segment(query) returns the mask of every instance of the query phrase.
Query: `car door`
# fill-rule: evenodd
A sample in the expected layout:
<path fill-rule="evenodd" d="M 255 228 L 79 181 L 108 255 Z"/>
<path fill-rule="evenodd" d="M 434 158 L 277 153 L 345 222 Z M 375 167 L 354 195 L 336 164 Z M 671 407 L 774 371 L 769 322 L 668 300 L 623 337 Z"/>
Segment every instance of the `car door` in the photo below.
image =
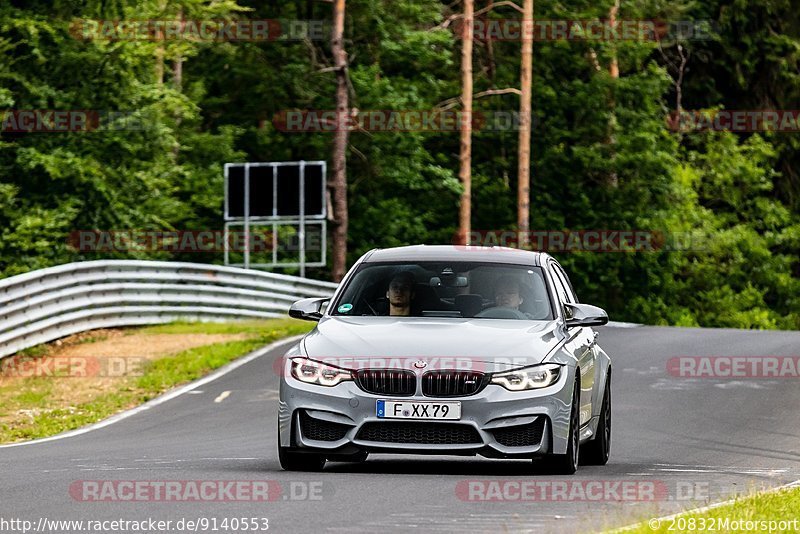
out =
<path fill-rule="evenodd" d="M 595 366 L 596 354 L 594 350 L 595 334 L 591 327 L 572 327 L 567 330 L 568 341 L 567 347 L 577 360 L 581 374 L 580 417 L 580 424 L 585 425 L 590 421 L 592 414 L 592 395 L 595 378 Z M 568 278 L 566 274 L 557 262 L 552 261 L 550 267 L 559 300 L 560 312 L 562 317 L 565 321 L 568 313 L 563 304 L 569 303 L 573 304 L 578 302 Z"/>

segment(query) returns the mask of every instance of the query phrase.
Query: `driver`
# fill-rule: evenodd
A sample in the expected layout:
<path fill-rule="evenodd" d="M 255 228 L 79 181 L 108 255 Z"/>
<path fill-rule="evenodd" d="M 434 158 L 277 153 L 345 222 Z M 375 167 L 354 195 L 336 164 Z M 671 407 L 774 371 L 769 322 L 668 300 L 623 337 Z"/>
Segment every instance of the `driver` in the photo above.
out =
<path fill-rule="evenodd" d="M 389 304 L 389 316 L 411 316 L 411 305 L 414 294 L 415 279 L 412 273 L 406 271 L 402 271 L 394 276 L 390 283 L 386 294 Z"/>

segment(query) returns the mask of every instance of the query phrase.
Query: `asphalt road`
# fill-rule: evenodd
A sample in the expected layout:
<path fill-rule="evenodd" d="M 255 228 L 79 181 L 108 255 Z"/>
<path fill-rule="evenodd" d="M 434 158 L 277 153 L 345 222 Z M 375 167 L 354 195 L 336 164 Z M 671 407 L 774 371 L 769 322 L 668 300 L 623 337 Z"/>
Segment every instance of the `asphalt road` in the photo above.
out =
<path fill-rule="evenodd" d="M 276 450 L 277 377 L 272 370 L 272 361 L 284 346 L 188 393 L 109 426 L 64 440 L 0 449 L 0 527 L 3 520 L 92 520 L 144 520 L 217 519 L 217 532 L 224 532 L 222 521 L 227 518 L 229 531 L 236 518 L 268 518 L 270 532 L 412 532 L 499 532 L 583 532 L 617 526 L 757 488 L 772 487 L 800 479 L 800 385 L 797 378 L 688 379 L 672 376 L 667 370 L 669 358 L 687 356 L 800 356 L 800 332 L 778 332 L 661 328 L 606 328 L 601 328 L 600 344 L 612 357 L 614 368 L 613 449 L 607 467 L 582 467 L 575 477 L 556 477 L 536 472 L 529 462 L 462 457 L 373 456 L 364 464 L 329 463 L 323 473 L 290 473 L 280 470 Z M 204 481 L 272 481 L 271 501 L 255 502 L 244 494 L 228 502 L 119 501 L 86 502 L 88 481 Z M 538 500 L 520 500 L 513 483 L 538 484 Z M 506 500 L 479 501 L 497 487 L 506 490 Z M 474 480 L 488 481 L 477 494 L 463 491 Z M 555 497 L 557 487 L 567 487 L 568 495 Z M 622 487 L 635 488 L 627 497 Z M 589 489 L 603 487 L 600 496 Z"/>

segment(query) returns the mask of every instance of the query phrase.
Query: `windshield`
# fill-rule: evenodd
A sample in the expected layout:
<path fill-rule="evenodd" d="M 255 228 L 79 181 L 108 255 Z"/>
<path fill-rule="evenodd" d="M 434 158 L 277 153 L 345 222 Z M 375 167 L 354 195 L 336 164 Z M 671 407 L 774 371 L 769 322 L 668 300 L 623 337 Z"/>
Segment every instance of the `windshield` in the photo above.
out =
<path fill-rule="evenodd" d="M 522 320 L 551 320 L 553 316 L 548 293 L 541 269 L 536 267 L 488 263 L 444 262 L 420 262 L 416 263 L 366 263 L 360 267 L 330 311 L 333 316 L 388 316 L 478 318 Z"/>

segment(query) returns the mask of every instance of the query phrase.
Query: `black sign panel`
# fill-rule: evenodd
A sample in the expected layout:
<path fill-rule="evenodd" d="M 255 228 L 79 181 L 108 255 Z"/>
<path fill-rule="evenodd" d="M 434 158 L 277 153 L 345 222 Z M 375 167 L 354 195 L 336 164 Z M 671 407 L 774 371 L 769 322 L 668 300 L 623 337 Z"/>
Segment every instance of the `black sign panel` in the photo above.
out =
<path fill-rule="evenodd" d="M 324 218 L 325 214 L 325 171 L 324 162 L 302 163 L 262 164 L 250 164 L 249 169 L 249 218 L 273 217 L 278 218 L 295 218 L 301 216 L 301 191 L 303 192 L 304 214 L 306 218 Z M 228 165 L 228 175 L 226 196 L 227 200 L 227 219 L 243 219 L 245 215 L 245 164 Z"/>
<path fill-rule="evenodd" d="M 230 218 L 244 218 L 244 167 L 234 166 L 230 166 L 228 170 L 226 197 L 227 201 L 227 216 Z"/>

